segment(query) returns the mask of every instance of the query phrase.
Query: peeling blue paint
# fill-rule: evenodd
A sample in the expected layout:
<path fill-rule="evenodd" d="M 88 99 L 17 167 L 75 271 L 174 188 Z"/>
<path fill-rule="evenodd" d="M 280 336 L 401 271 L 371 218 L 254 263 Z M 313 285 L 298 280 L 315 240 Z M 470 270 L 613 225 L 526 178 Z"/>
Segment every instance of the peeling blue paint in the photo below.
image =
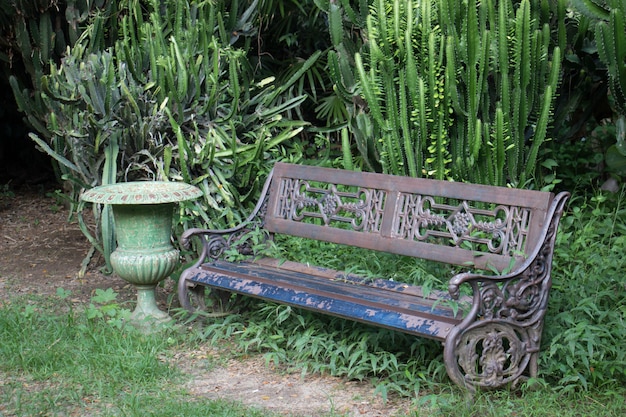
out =
<path fill-rule="evenodd" d="M 328 314 L 439 340 L 443 340 L 460 319 L 454 319 L 450 310 L 440 307 L 433 308 L 432 301 L 395 291 L 387 291 L 345 281 L 333 281 L 310 274 L 260 266 L 250 263 L 238 263 L 216 262 L 191 271 L 187 276 L 187 280 L 195 283 L 316 311 L 322 311 Z"/>

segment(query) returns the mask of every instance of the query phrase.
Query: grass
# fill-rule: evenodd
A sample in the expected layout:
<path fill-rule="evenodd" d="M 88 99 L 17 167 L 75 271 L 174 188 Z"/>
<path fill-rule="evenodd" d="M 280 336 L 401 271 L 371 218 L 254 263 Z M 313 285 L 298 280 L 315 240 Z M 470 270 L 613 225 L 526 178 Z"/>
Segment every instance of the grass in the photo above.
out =
<path fill-rule="evenodd" d="M 569 395 L 562 395 L 542 389 L 535 392 L 525 392 L 522 396 L 504 391 L 480 394 L 470 406 L 460 406 L 457 400 L 442 401 L 434 398 L 432 402 L 436 411 L 432 414 L 420 414 L 422 415 L 468 417 L 488 417 L 511 416 L 524 417 L 547 416 L 570 417 L 603 416 L 623 416 L 626 411 L 624 392 L 616 392 L 603 394 Z M 421 415 L 417 413 L 413 416 Z"/>
<path fill-rule="evenodd" d="M 128 329 L 119 329 L 124 310 L 116 304 L 108 291 L 95 297 L 95 302 L 77 312 L 64 298 L 67 294 L 60 290 L 61 297 L 18 297 L 0 305 L 0 416 L 241 416 L 251 417 L 272 415 L 266 412 L 225 401 L 210 400 L 192 396 L 183 388 L 188 377 L 174 365 L 172 358 L 175 352 L 196 347 L 202 343 L 212 343 L 208 335 L 214 335 L 216 344 L 225 340 L 216 334 L 217 322 L 200 333 L 190 331 L 187 326 L 173 327 L 157 334 L 147 335 Z M 438 416 L 497 416 L 501 415 L 534 416 L 558 415 L 563 416 L 621 416 L 626 412 L 625 389 L 614 388 L 603 392 L 560 393 L 538 382 L 537 389 L 520 392 L 499 391 L 479 394 L 472 404 L 468 404 L 462 394 L 447 382 L 425 383 L 433 374 L 421 377 L 417 392 L 413 393 L 414 403 L 413 412 L 395 417 Z M 306 351 L 317 345 L 337 343 L 345 338 L 337 334 L 329 339 L 317 326 L 323 324 L 322 316 L 297 316 L 310 313 L 284 310 L 280 307 L 259 303 L 254 311 L 256 319 L 246 318 L 248 328 L 253 329 L 230 336 L 233 357 L 246 351 L 264 354 L 278 362 L 289 359 L 287 352 L 282 360 L 276 355 L 282 348 L 265 344 L 254 338 L 250 332 L 269 331 L 268 338 L 277 341 L 277 334 L 290 332 L 290 320 L 300 321 L 300 337 L 291 339 L 308 345 Z M 336 322 L 333 326 L 343 326 L 343 336 L 355 332 L 366 343 L 374 341 L 363 337 L 372 329 L 344 327 L 353 324 Z M 301 357 L 296 367 L 309 363 L 309 371 L 333 372 L 329 367 L 315 367 L 316 359 Z M 364 362 L 382 353 L 362 346 L 352 347 L 355 351 L 363 351 L 361 358 Z M 220 327 L 226 332 L 237 321 L 235 316 Z M 354 367 L 352 378 L 364 378 L 367 373 L 359 374 L 358 367 Z M 303 331 L 304 327 L 320 332 L 318 336 Z M 342 417 L 341 413 L 329 413 L 327 417 Z M 400 357 L 399 367 L 409 359 Z M 107 304 L 99 304 L 98 299 L 108 299 Z M 107 314 L 94 314 L 93 308 Z"/>
<path fill-rule="evenodd" d="M 186 336 L 173 328 L 156 335 L 145 335 L 131 329 L 120 330 L 115 319 L 101 317 L 89 318 L 89 309 L 79 312 L 74 311 L 68 303 L 60 310 L 58 298 L 32 298 L 20 297 L 0 305 L 0 416 L 32 416 L 36 415 L 55 416 L 147 416 L 267 416 L 265 412 L 254 410 L 224 401 L 211 401 L 192 397 L 181 387 L 185 379 L 183 373 L 170 363 L 169 358 L 176 348 L 184 346 Z"/>

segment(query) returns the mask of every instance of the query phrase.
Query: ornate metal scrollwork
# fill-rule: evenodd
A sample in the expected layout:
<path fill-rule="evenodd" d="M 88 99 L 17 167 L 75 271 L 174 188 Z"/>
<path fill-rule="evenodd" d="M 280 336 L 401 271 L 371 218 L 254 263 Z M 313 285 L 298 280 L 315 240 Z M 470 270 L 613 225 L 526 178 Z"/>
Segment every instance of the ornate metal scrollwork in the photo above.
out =
<path fill-rule="evenodd" d="M 243 238 L 252 231 L 262 230 L 265 216 L 267 209 L 267 198 L 258 207 L 253 216 L 236 228 L 230 229 L 225 232 L 215 233 L 206 233 L 203 238 L 204 254 L 201 258 L 207 257 L 213 260 L 216 260 L 222 257 L 226 251 L 234 248 L 241 255 L 247 256 L 255 254 L 251 246 L 250 242 Z"/>
<path fill-rule="evenodd" d="M 393 217 L 393 237 L 410 240 L 429 242 L 437 241 L 459 247 L 467 243 L 475 246 L 477 251 L 503 255 L 513 255 L 524 250 L 530 222 L 530 209 L 500 205 L 488 209 L 471 200 L 453 201 L 444 201 L 439 197 L 414 193 L 399 193 L 398 200 L 390 203 L 396 205 Z M 307 222 L 317 218 L 326 226 L 344 228 L 347 224 L 352 230 L 379 234 L 388 197 L 388 191 L 373 188 L 359 187 L 351 189 L 332 183 L 314 183 L 304 180 L 289 178 L 281 178 L 278 209 L 279 217 L 298 222 Z"/>
<path fill-rule="evenodd" d="M 281 191 L 279 207 L 280 217 L 298 222 L 304 222 L 319 219 L 324 225 L 341 228 L 347 225 L 354 231 L 379 232 L 385 201 L 386 191 L 359 187 L 355 190 L 343 189 L 338 185 L 326 183 L 319 185 L 303 180 L 284 178 L 281 183 Z"/>
<path fill-rule="evenodd" d="M 474 306 L 462 324 L 449 334 L 445 347 L 446 366 L 449 374 L 454 381 L 473 390 L 478 387 L 493 388 L 516 383 L 527 375 L 537 376 L 537 355 L 539 351 L 544 317 L 547 309 L 549 290 L 551 283 L 550 271 L 556 230 L 564 201 L 560 201 L 554 211 L 552 220 L 548 225 L 541 245 L 533 258 L 528 261 L 521 271 L 507 275 L 490 277 L 484 275 L 467 273 L 461 274 L 451 281 L 450 289 L 453 296 L 458 293 L 460 283 L 469 283 L 474 291 Z"/>
<path fill-rule="evenodd" d="M 456 349 L 458 366 L 462 373 L 465 384 L 474 387 L 495 388 L 516 381 L 526 368 L 532 353 L 527 348 L 529 344 L 529 337 L 524 329 L 513 326 L 509 323 L 503 324 L 495 322 L 478 322 L 476 325 L 466 330 L 461 337 Z"/>
<path fill-rule="evenodd" d="M 523 208 L 499 205 L 489 209 L 477 207 L 477 203 L 466 200 L 461 201 L 456 204 L 437 202 L 435 197 L 415 194 L 401 193 L 394 222 L 394 237 L 398 237 L 420 241 L 428 242 L 434 239 L 444 239 L 458 247 L 465 243 L 477 245 L 477 249 L 494 254 L 511 255 L 524 248 L 530 222 L 530 210 Z"/>
<path fill-rule="evenodd" d="M 553 227 L 549 231 L 545 242 L 538 254 L 524 270 L 516 276 L 512 277 L 501 282 L 486 280 L 480 282 L 480 303 L 479 318 L 484 319 L 505 319 L 520 325 L 527 325 L 539 320 L 544 316 L 547 305 L 548 290 L 550 286 L 549 266 L 552 251 L 550 243 L 555 232 Z"/>

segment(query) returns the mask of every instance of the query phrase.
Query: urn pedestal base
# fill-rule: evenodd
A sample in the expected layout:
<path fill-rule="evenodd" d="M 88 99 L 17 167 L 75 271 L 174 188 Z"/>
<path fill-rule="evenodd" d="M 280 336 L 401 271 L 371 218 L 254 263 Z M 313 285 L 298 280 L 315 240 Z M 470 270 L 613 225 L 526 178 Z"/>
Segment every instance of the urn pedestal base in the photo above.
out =
<path fill-rule="evenodd" d="M 159 326 L 171 322 L 172 318 L 165 312 L 159 309 L 156 303 L 155 294 L 155 285 L 135 285 L 137 292 L 137 305 L 129 319 L 131 325 L 143 331 L 150 331 Z"/>
<path fill-rule="evenodd" d="M 124 248 L 120 246 L 111 256 L 111 264 L 115 272 L 126 281 L 134 285 L 137 291 L 137 305 L 130 317 L 130 324 L 144 331 L 148 331 L 161 324 L 172 321 L 167 313 L 159 309 L 156 302 L 155 291 L 157 285 L 174 271 L 178 263 L 179 252 L 171 246 L 153 249 L 129 249 L 127 244 Z M 114 208 L 114 212 L 116 220 L 125 214 Z M 159 214 L 171 218 L 171 209 Z M 154 224 L 147 226 L 144 220 L 144 227 L 153 230 Z M 161 216 L 157 216 L 152 209 L 152 215 L 157 219 Z M 130 219 L 136 219 L 137 215 L 133 214 Z"/>

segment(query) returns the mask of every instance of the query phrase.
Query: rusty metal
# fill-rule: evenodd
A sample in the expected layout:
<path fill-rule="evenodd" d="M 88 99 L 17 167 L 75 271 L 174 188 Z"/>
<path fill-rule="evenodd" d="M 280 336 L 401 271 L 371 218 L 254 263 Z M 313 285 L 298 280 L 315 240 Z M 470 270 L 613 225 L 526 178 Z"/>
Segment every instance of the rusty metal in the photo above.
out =
<path fill-rule="evenodd" d="M 518 383 L 527 376 L 536 377 L 538 373 L 537 363 L 544 321 L 551 285 L 551 268 L 558 223 L 570 194 L 562 192 L 554 198 L 545 217 L 543 232 L 538 244 L 530 250 L 524 263 L 509 273 L 498 276 L 491 276 L 468 272 L 453 277 L 449 283 L 449 293 L 458 298 L 462 284 L 471 285 L 474 300 L 472 308 L 463 321 L 448 336 L 445 343 L 444 358 L 450 378 L 458 384 L 473 387 L 493 388 Z M 480 351 L 480 361 L 476 358 Z"/>
<path fill-rule="evenodd" d="M 182 243 L 188 246 L 193 235 L 201 237 L 202 253 L 196 264 L 183 272 L 179 284 L 180 303 L 187 309 L 194 309 L 194 292 L 202 292 L 205 287 L 272 300 L 439 340 L 444 343 L 444 359 L 449 376 L 454 382 L 471 390 L 484 387 L 500 387 L 537 374 L 537 358 L 551 281 L 550 273 L 557 226 L 570 193 L 553 193 L 329 169 L 279 163 L 274 168 L 263 189 L 261 198 L 251 216 L 239 226 L 226 230 L 190 229 L 183 234 Z M 251 229 L 263 229 L 269 234 L 280 233 L 438 261 L 472 268 L 449 280 L 449 293 L 433 292 L 426 298 L 420 288 L 387 280 L 365 280 L 337 271 L 268 259 L 231 263 L 220 260 L 223 252 L 234 247 L 242 253 L 251 253 L 251 248 L 239 242 L 239 237 Z M 460 285 L 469 285 L 473 294 L 466 305 L 452 307 L 453 299 L 459 299 Z"/>
<path fill-rule="evenodd" d="M 269 231 L 351 245 L 358 240 L 358 246 L 465 266 L 471 265 L 475 268 L 505 270 L 514 262 L 519 265 L 530 248 L 536 245 L 553 195 L 545 192 L 394 176 L 323 169 L 313 167 L 276 164 L 273 175 L 274 179 L 269 194 L 265 228 Z"/>

